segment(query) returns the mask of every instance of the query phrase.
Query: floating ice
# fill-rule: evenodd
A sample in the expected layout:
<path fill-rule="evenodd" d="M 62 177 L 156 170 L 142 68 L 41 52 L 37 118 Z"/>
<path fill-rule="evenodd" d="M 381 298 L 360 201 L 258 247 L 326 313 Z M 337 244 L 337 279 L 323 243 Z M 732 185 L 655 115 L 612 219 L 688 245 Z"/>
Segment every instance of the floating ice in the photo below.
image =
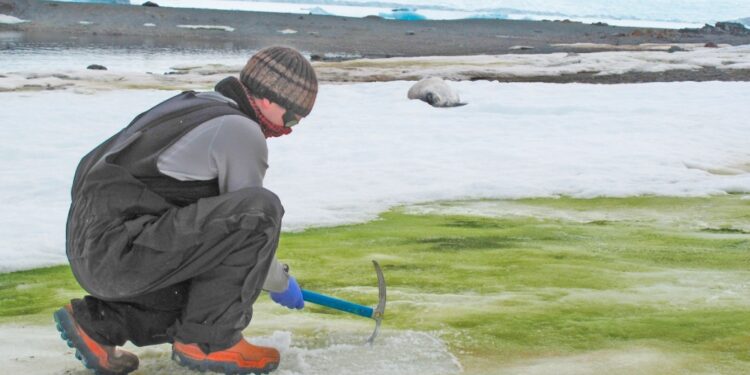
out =
<path fill-rule="evenodd" d="M 480 13 L 473 14 L 468 17 L 468 18 L 473 19 L 507 19 L 508 17 L 507 13 L 501 12 L 482 12 Z"/>
<path fill-rule="evenodd" d="M 417 13 L 417 9 L 413 8 L 398 8 L 393 10 L 390 12 L 383 12 L 379 13 L 379 16 L 386 19 L 390 19 L 406 21 L 414 21 L 425 20 L 428 18 L 423 15 Z"/>

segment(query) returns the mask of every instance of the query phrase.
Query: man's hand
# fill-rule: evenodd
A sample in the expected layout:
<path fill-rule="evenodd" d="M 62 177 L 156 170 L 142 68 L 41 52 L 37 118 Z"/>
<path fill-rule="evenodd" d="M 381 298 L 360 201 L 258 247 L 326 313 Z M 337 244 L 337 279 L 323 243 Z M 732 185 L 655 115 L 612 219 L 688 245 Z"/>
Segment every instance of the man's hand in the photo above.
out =
<path fill-rule="evenodd" d="M 283 292 L 275 293 L 277 292 L 271 292 L 270 295 L 273 301 L 281 305 L 291 309 L 302 309 L 304 306 L 304 302 L 301 290 L 296 280 L 293 276 L 289 276 L 288 284 L 288 288 Z"/>

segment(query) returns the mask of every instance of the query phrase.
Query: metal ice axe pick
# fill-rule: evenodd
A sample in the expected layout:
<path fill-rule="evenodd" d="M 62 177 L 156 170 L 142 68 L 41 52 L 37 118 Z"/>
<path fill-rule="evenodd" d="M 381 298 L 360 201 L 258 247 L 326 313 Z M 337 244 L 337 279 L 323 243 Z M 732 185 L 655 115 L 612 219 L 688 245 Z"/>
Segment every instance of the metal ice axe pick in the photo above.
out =
<path fill-rule="evenodd" d="M 379 332 L 382 320 L 384 316 L 386 300 L 386 285 L 383 273 L 377 261 L 372 260 L 378 279 L 379 301 L 375 308 L 361 305 L 329 296 L 303 289 L 302 290 L 303 299 L 308 302 L 365 317 L 374 319 L 376 323 L 375 330 L 366 342 L 372 345 Z"/>

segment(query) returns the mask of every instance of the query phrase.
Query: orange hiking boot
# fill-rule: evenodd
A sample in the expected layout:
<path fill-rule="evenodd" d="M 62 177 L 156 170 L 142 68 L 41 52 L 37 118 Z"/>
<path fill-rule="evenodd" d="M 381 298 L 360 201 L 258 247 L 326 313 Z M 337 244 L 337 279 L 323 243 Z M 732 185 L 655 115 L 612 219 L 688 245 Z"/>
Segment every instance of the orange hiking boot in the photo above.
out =
<path fill-rule="evenodd" d="M 113 346 L 101 344 L 95 341 L 87 334 L 83 330 L 77 323 L 73 315 L 72 306 L 69 304 L 64 307 L 56 311 L 53 316 L 56 322 L 56 327 L 60 334 L 62 339 L 66 341 L 69 347 L 76 349 L 75 354 L 76 358 L 80 360 L 86 368 L 93 370 L 96 375 L 116 375 L 127 374 L 137 369 L 139 365 L 138 357 L 134 354 L 126 351 L 117 349 Z"/>
<path fill-rule="evenodd" d="M 238 343 L 227 349 L 206 354 L 197 344 L 185 344 L 178 341 L 174 341 L 172 358 L 181 365 L 203 372 L 208 370 L 228 374 L 266 374 L 278 368 L 280 357 L 279 352 L 273 348 L 257 346 L 248 343 L 245 339 L 241 339 Z"/>

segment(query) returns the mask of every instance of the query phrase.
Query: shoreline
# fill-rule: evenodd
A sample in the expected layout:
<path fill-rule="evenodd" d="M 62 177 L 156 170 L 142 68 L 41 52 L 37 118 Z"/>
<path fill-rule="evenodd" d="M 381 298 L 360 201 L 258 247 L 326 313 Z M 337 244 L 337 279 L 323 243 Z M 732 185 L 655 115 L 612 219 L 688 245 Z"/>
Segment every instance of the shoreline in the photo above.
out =
<path fill-rule="evenodd" d="M 434 76 L 453 81 L 489 81 L 501 83 L 544 83 L 623 84 L 661 82 L 704 82 L 709 81 L 750 82 L 750 45 L 736 47 L 724 45 L 716 48 L 707 48 L 699 44 L 662 45 L 644 44 L 614 52 L 564 53 L 513 55 L 440 56 L 322 61 L 312 59 L 320 82 L 330 84 L 402 81 L 414 81 Z M 106 51 L 86 57 L 86 61 L 54 67 L 38 63 L 33 60 L 52 61 L 73 50 L 59 48 L 59 52 L 21 57 L 8 69 L 0 72 L 0 92 L 55 90 L 81 90 L 88 92 L 134 89 L 184 90 L 212 87 L 214 83 L 241 70 L 244 59 L 242 52 L 234 51 L 231 57 L 200 54 L 166 55 L 160 60 L 134 70 L 123 65 L 122 56 Z M 140 56 L 131 52 L 127 54 L 131 66 L 141 60 L 149 60 L 148 55 Z M 92 63 L 110 66 L 106 70 L 89 70 L 84 67 Z M 593 45 L 568 45 L 567 48 L 598 48 Z M 623 47 L 601 45 L 601 49 Z"/>
<path fill-rule="evenodd" d="M 13 24 L 0 24 L 0 32 L 21 32 L 23 41 L 80 44 L 132 45 L 138 43 L 151 46 L 199 45 L 212 49 L 255 49 L 274 44 L 288 45 L 313 55 L 340 54 L 352 57 L 372 58 L 498 54 L 533 54 L 563 52 L 588 52 L 617 50 L 618 46 L 651 43 L 667 44 L 708 43 L 734 45 L 750 44 L 750 32 L 738 31 L 732 32 L 715 29 L 667 29 L 624 27 L 566 21 L 487 20 L 478 19 L 419 21 L 395 21 L 373 16 L 362 18 L 258 12 L 100 4 L 60 3 L 35 0 L 0 0 L 0 12 L 29 22 Z M 575 43 L 588 43 L 614 46 L 609 49 L 583 49 L 569 47 Z"/>

